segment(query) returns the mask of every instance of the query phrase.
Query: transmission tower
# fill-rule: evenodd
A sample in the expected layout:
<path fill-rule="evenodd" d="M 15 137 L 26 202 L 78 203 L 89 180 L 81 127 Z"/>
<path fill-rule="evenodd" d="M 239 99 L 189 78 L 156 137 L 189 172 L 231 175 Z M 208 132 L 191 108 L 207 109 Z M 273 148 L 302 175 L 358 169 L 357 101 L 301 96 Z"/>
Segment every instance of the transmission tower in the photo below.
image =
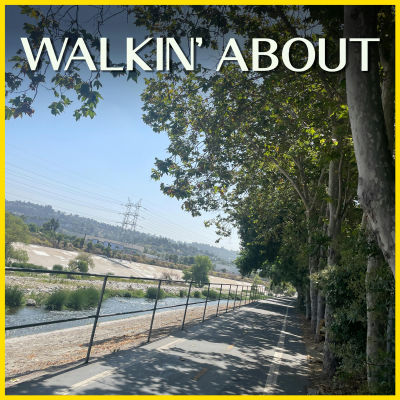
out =
<path fill-rule="evenodd" d="M 132 231 L 135 232 L 140 209 L 142 207 L 141 204 L 142 198 L 134 205 L 128 197 L 128 203 L 124 204 L 126 208 L 126 212 L 123 214 L 124 218 L 122 223 L 119 241 L 123 243 L 124 247 L 126 247 L 126 245 L 130 240 Z"/>

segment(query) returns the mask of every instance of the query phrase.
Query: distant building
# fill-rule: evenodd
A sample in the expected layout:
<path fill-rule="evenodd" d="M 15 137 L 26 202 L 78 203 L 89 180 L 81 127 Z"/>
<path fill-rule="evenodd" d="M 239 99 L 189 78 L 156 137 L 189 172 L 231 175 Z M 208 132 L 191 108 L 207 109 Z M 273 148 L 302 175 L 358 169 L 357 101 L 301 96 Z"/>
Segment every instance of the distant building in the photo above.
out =
<path fill-rule="evenodd" d="M 142 246 L 129 244 L 124 248 L 124 244 L 120 242 L 116 241 L 112 241 L 105 239 L 88 235 L 86 237 L 86 241 L 90 241 L 94 244 L 100 243 L 105 247 L 110 247 L 112 251 L 113 250 L 122 251 L 129 254 L 133 254 L 138 252 L 143 253 L 144 249 L 144 247 Z"/>

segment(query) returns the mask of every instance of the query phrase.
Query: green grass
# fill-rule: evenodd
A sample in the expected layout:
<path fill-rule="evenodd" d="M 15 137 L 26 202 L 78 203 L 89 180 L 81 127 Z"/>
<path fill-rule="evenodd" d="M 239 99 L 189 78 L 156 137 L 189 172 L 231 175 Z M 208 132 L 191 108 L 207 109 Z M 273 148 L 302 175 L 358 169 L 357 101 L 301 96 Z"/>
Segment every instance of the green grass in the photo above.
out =
<path fill-rule="evenodd" d="M 23 305 L 24 301 L 24 292 L 17 286 L 6 285 L 5 288 L 5 305 L 9 307 L 14 307 L 18 306 Z"/>

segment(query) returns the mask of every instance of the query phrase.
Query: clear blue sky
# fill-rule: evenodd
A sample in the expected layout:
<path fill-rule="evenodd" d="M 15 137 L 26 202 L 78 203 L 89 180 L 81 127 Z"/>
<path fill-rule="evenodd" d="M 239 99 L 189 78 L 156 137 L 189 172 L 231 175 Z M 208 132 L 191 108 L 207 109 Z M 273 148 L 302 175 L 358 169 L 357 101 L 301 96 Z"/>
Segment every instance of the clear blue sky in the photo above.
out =
<path fill-rule="evenodd" d="M 142 120 L 142 103 L 140 97 L 145 85 L 143 79 L 150 74 L 142 71 L 137 84 L 130 80 L 103 75 L 101 93 L 104 99 L 97 107 L 97 115 L 93 120 L 84 118 L 77 122 L 72 115 L 78 104 L 76 100 L 62 115 L 54 117 L 47 107 L 55 98 L 42 87 L 34 103 L 34 116 L 15 120 L 6 121 L 6 187 L 6 198 L 49 204 L 55 208 L 104 221 L 122 222 L 123 205 L 129 196 L 133 203 L 142 198 L 142 205 L 147 209 L 140 213 L 145 219 L 139 219 L 139 230 L 188 242 L 196 241 L 213 245 L 217 237 L 213 227 L 205 228 L 202 221 L 214 215 L 206 214 L 198 218 L 193 218 L 181 209 L 181 202 L 163 195 L 159 188 L 159 183 L 150 179 L 151 170 L 154 166 L 155 157 L 162 159 L 167 155 L 166 149 L 169 143 L 166 134 L 155 134 Z M 104 29 L 103 36 L 110 38 L 112 62 L 125 62 L 125 37 L 134 37 L 137 43 L 143 42 L 146 32 L 127 21 L 125 15 L 114 21 L 110 29 Z M 22 47 L 20 38 L 26 36 L 22 30 L 23 22 L 30 22 L 28 17 L 19 15 L 20 9 L 16 6 L 6 6 L 6 60 Z M 238 238 L 235 232 L 231 238 L 222 239 L 218 246 L 233 250 L 239 250 Z M 8 62 L 5 70 L 10 71 L 12 65 Z M 198 55 L 198 62 L 203 59 Z"/>

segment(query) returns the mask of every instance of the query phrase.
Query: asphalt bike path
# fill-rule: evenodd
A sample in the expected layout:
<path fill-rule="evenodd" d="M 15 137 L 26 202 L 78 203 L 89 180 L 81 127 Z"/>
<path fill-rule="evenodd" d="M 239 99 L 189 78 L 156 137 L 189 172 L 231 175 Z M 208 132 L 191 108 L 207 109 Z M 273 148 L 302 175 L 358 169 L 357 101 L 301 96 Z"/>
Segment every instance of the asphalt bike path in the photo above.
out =
<path fill-rule="evenodd" d="M 305 346 L 302 339 L 300 322 L 295 299 L 282 297 L 259 301 L 228 312 L 221 311 L 219 316 L 140 347 L 111 354 L 86 365 L 82 365 L 54 375 L 24 382 L 6 389 L 6 395 L 191 395 L 298 395 L 307 394 L 308 378 L 308 370 Z"/>

